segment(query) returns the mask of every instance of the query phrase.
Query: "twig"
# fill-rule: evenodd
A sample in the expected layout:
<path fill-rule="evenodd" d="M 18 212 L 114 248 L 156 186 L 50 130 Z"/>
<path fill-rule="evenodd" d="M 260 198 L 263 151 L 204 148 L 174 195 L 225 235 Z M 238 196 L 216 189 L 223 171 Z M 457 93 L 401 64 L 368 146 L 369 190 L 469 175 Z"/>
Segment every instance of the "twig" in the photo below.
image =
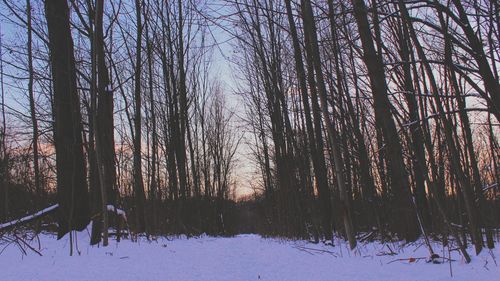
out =
<path fill-rule="evenodd" d="M 302 246 L 293 246 L 294 248 L 308 252 L 306 251 L 314 251 L 323 253 L 327 253 L 332 255 L 336 257 L 338 256 L 333 252 L 327 250 L 319 249 L 310 248 Z"/>
<path fill-rule="evenodd" d="M 18 241 L 20 241 L 28 248 L 39 255 L 40 256 L 44 256 L 41 253 L 30 245 L 16 234 L 13 235 L 16 237 L 16 242 L 19 243 Z M 25 254 L 27 254 L 26 251 Z"/>
<path fill-rule="evenodd" d="M 448 257 L 449 255 L 448 259 L 449 263 L 450 276 L 453 277 L 453 274 L 451 260 L 452 262 L 451 257 L 451 253 L 449 245 L 448 248 Z"/>
<path fill-rule="evenodd" d="M 414 262 L 418 260 L 427 259 L 426 257 L 419 257 L 417 258 L 404 258 L 393 260 L 387 263 L 388 264 L 398 261 L 405 261 Z"/>

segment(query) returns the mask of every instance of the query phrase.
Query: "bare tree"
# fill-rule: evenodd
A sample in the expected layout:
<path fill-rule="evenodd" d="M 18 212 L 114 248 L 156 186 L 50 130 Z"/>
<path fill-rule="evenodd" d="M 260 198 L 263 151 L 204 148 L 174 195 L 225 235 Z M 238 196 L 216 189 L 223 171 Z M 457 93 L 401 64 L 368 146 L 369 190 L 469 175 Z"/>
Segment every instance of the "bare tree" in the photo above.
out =
<path fill-rule="evenodd" d="M 71 230 L 83 230 L 88 224 L 90 217 L 87 185 L 85 175 L 85 166 L 82 141 L 82 128 L 79 99 L 77 90 L 75 62 L 73 50 L 73 40 L 71 36 L 69 17 L 69 9 L 66 0 L 45 1 L 45 7 L 49 36 L 49 44 L 54 91 L 54 135 L 56 152 L 57 180 L 57 187 L 59 207 L 59 227 L 58 234 L 59 238 Z"/>

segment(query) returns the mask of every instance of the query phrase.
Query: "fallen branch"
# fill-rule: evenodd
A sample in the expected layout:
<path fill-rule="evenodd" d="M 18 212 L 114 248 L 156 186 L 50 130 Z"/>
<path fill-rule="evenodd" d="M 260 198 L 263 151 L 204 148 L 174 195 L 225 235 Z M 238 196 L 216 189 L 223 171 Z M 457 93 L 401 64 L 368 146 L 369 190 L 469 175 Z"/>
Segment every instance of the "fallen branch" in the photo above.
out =
<path fill-rule="evenodd" d="M 499 186 L 499 184 L 497 183 L 493 183 L 495 184 L 488 185 L 484 187 L 483 188 L 483 192 L 486 192 L 491 189 L 498 188 Z"/>
<path fill-rule="evenodd" d="M 395 255 L 397 255 L 390 247 L 389 245 L 385 245 L 389 250 L 391 252 L 385 252 L 385 251 L 377 253 L 376 255 L 379 256 L 392 255 L 390 256 Z"/>
<path fill-rule="evenodd" d="M 12 228 L 13 227 L 27 223 L 54 212 L 58 209 L 59 205 L 60 204 L 56 204 L 39 211 L 35 213 L 16 220 L 11 221 L 6 223 L 0 224 L 0 231 L 5 231 Z"/>
<path fill-rule="evenodd" d="M 407 262 L 411 263 L 415 262 L 419 260 L 428 259 L 425 257 L 420 257 L 416 258 L 404 258 L 393 260 L 387 263 L 388 264 L 390 264 L 397 261 L 409 261 Z"/>
<path fill-rule="evenodd" d="M 333 252 L 326 250 L 310 248 L 302 246 L 292 246 L 295 248 L 299 250 L 301 250 L 309 253 L 312 254 L 312 253 L 308 251 L 314 251 L 322 253 L 327 253 L 334 256 L 335 257 L 337 257 L 337 255 Z"/>
<path fill-rule="evenodd" d="M 376 236 L 378 234 L 374 231 L 370 232 L 366 234 L 362 235 L 357 239 L 361 242 L 364 242 L 370 240 Z"/>
<path fill-rule="evenodd" d="M 18 244 L 22 244 L 20 242 L 28 248 L 40 256 L 42 256 L 42 254 L 23 239 L 20 237 L 16 235 L 13 235 L 16 237 L 16 241 Z M 25 250 L 24 252 L 26 253 Z"/>
<path fill-rule="evenodd" d="M 427 258 L 425 257 L 420 257 L 416 258 L 412 257 L 408 258 L 404 258 L 393 260 L 387 263 L 388 264 L 398 261 L 408 261 L 409 263 L 413 263 L 418 261 L 419 260 L 426 260 L 427 263 L 440 264 L 446 262 L 444 261 L 449 261 L 449 262 L 453 261 L 457 261 L 455 260 L 450 258 L 442 257 L 436 254 L 432 254 L 431 256 Z M 441 258 L 441 262 L 440 260 Z"/>

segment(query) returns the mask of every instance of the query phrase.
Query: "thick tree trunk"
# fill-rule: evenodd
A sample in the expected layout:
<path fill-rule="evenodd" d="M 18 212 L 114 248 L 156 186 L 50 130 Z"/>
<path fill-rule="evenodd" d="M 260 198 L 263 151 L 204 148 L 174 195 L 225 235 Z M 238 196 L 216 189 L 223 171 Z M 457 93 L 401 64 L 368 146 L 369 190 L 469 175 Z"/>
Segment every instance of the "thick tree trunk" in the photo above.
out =
<path fill-rule="evenodd" d="M 319 111 L 315 112 L 314 116 L 318 134 L 315 136 L 315 129 L 313 126 L 311 109 L 309 102 L 308 90 L 304 66 L 300 44 L 293 16 L 291 4 L 291 0 L 285 0 L 286 5 L 288 20 L 294 48 L 294 56 L 296 68 L 302 99 L 306 124 L 306 128 L 309 140 L 309 145 L 314 172 L 319 190 L 328 190 L 327 173 L 323 148 L 323 137 L 321 131 L 321 119 Z M 322 199 L 324 218 L 323 227 L 326 234 L 326 239 L 330 239 L 331 225 L 331 214 L 330 197 Z M 317 100 L 315 94 L 312 98 Z M 315 91 L 315 89 L 311 89 L 311 91 Z"/>
<path fill-rule="evenodd" d="M 411 140 L 411 144 L 413 148 L 413 155 L 412 157 L 415 186 L 415 202 L 418 214 L 421 218 L 420 222 L 423 228 L 427 228 L 430 224 L 431 217 L 430 216 L 425 188 L 425 179 L 419 168 L 426 169 L 425 149 L 423 143 L 424 139 L 422 134 L 420 118 L 418 111 L 418 104 L 416 98 L 416 93 L 413 84 L 410 61 L 410 51 L 411 41 L 407 27 L 407 24 L 403 24 L 399 35 L 399 50 L 403 64 L 403 87 L 404 95 L 408 107 L 409 117 L 409 123 L 413 123 L 415 125 L 410 126 Z M 407 20 L 403 17 L 403 23 Z"/>
<path fill-rule="evenodd" d="M 457 77 L 453 67 L 448 67 L 453 64 L 452 57 L 453 46 L 448 33 L 448 27 L 442 14 L 440 12 L 439 16 L 445 40 L 445 64 L 452 90 L 456 98 L 458 107 L 460 120 L 464 136 L 464 145 L 467 151 L 464 153 L 469 161 L 466 161 L 469 165 L 472 172 L 472 176 L 471 183 L 478 202 L 479 215 L 478 218 L 478 227 L 480 227 L 479 222 L 485 229 L 486 239 L 488 242 L 488 247 L 493 248 L 493 240 L 491 227 L 489 225 L 489 219 L 486 213 L 486 203 L 483 192 L 481 180 L 472 137 L 472 132 L 468 115 L 465 109 L 466 109 L 465 98 L 460 95 L 461 93 Z M 470 173 L 468 177 L 470 179 Z M 480 232 L 478 235 L 482 235 Z"/>
<path fill-rule="evenodd" d="M 97 100 L 98 98 L 96 120 L 94 125 L 96 130 L 96 152 L 100 183 L 102 211 L 101 211 L 103 222 L 103 245 L 107 246 L 108 224 L 107 204 L 115 205 L 115 185 L 116 181 L 115 156 L 113 102 L 113 93 L 105 58 L 105 52 L 103 28 L 104 0 L 97 0 L 95 13 L 94 52 L 96 56 L 95 61 L 97 68 Z"/>
<path fill-rule="evenodd" d="M 330 118 L 328 110 L 327 93 L 326 86 L 324 81 L 316 28 L 312 10 L 312 6 L 309 0 L 302 0 L 302 4 L 304 27 L 306 33 L 306 37 L 310 39 L 310 50 L 313 62 L 317 85 L 321 111 L 326 124 L 326 129 L 332 152 L 334 163 L 335 174 L 340 195 L 342 213 L 346 237 L 348 238 L 351 250 L 356 247 L 356 242 L 351 217 L 350 199 L 348 197 L 349 193 L 347 189 L 345 176 L 343 171 L 344 167 L 344 161 L 342 157 L 341 150 L 339 142 L 340 138 L 334 122 Z"/>
<path fill-rule="evenodd" d="M 404 238 L 408 241 L 416 240 L 418 232 L 416 218 L 414 210 L 412 207 L 408 177 L 403 159 L 403 152 L 398 132 L 391 111 L 391 104 L 388 98 L 388 89 L 385 77 L 385 72 L 383 62 L 380 55 L 376 52 L 372 38 L 367 16 L 367 8 L 363 0 L 352 0 L 354 11 L 354 15 L 356 20 L 363 49 L 363 59 L 367 68 L 374 101 L 375 118 L 377 127 L 381 129 L 385 146 L 388 172 L 391 182 L 392 191 L 395 196 L 395 207 L 392 214 L 395 220 L 394 225 L 400 238 Z"/>
<path fill-rule="evenodd" d="M 58 238 L 60 238 L 71 230 L 82 230 L 89 224 L 89 205 L 82 140 L 82 128 L 79 98 L 77 90 L 75 62 L 73 50 L 73 41 L 71 35 L 69 17 L 69 9 L 66 0 L 45 1 L 45 10 L 48 27 L 49 45 L 54 92 L 54 135 L 56 154 L 57 184 L 57 195 L 60 208 L 58 220 L 59 224 Z"/>
<path fill-rule="evenodd" d="M 444 129 L 444 140 L 447 146 L 449 152 L 451 167 L 458 181 L 458 189 L 463 197 L 465 208 L 469 222 L 469 227 L 472 239 L 476 248 L 476 254 L 481 251 L 483 244 L 481 233 L 477 225 L 477 213 L 472 191 L 470 189 L 470 182 L 464 172 L 460 161 L 459 152 L 453 136 L 453 126 L 446 115 L 440 96 L 440 92 L 431 67 L 424 52 L 422 47 L 419 42 L 412 24 L 408 20 L 410 17 L 407 9 L 403 2 L 399 1 L 399 7 L 403 17 L 407 19 L 408 29 L 417 53 L 419 57 L 423 62 L 423 67 L 429 79 L 431 92 L 436 101 L 437 112 Z"/>
<path fill-rule="evenodd" d="M 187 92 L 185 68 L 184 47 L 184 34 L 183 30 L 184 26 L 183 16 L 182 1 L 178 0 L 177 7 L 178 5 L 179 26 L 178 43 L 179 47 L 178 51 L 179 75 L 179 88 L 178 86 L 179 94 L 179 129 L 178 133 L 175 137 L 177 138 L 177 149 L 176 153 L 179 177 L 179 187 L 180 195 L 183 200 L 189 196 L 189 187 L 187 181 L 186 158 L 187 160 L 186 151 L 186 131 L 188 119 L 188 115 Z M 183 212 L 182 207 L 180 212 Z"/>
<path fill-rule="evenodd" d="M 158 139 L 157 124 L 154 93 L 153 90 L 153 68 L 153 41 L 150 37 L 149 32 L 150 28 L 149 23 L 146 27 L 146 43 L 148 70 L 148 84 L 150 108 L 151 124 L 151 176 L 149 184 L 149 198 L 151 206 L 151 215 L 152 217 L 150 221 L 151 229 L 155 229 L 156 225 L 157 218 L 156 201 L 161 198 L 157 197 L 158 193 L 157 189 L 158 189 L 157 165 L 158 147 Z"/>

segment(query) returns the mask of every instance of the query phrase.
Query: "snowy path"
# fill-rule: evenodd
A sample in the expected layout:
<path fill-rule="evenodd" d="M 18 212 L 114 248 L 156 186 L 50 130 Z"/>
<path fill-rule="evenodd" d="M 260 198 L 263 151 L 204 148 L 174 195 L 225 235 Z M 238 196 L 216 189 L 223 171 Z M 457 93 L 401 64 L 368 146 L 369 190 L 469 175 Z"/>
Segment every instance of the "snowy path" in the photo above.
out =
<path fill-rule="evenodd" d="M 0 256 L 0 280 L 7 281 L 48 280 L 52 281 L 105 280 L 231 280 L 349 280 L 382 280 L 386 281 L 395 280 L 421 281 L 432 280 L 500 280 L 500 266 L 495 264 L 491 255 L 486 250 L 478 257 L 474 256 L 471 264 L 465 264 L 455 251 L 456 262 L 452 263 L 453 278 L 451 278 L 449 264 L 427 264 L 424 260 L 415 263 L 399 262 L 387 263 L 396 259 L 427 256 L 425 248 L 408 247 L 396 256 L 377 256 L 377 253 L 389 250 L 376 243 L 360 246 L 357 255 L 351 256 L 344 246 L 329 247 L 302 242 L 281 241 L 273 239 L 263 239 L 255 235 L 243 235 L 233 238 L 219 238 L 205 237 L 194 239 L 179 238 L 172 240 L 163 239 L 153 242 L 132 243 L 127 240 L 117 243 L 113 240 L 108 248 L 99 248 L 88 246 L 88 233 L 81 233 L 78 241 L 81 255 L 69 257 L 69 237 L 58 241 L 51 235 L 40 235 L 42 257 L 32 253 L 24 257 L 14 245 L 9 246 Z M 500 251 L 496 249 L 494 253 L 500 263 Z M 304 251 L 302 247 L 318 249 Z M 438 253 L 443 249 L 436 247 Z"/>

